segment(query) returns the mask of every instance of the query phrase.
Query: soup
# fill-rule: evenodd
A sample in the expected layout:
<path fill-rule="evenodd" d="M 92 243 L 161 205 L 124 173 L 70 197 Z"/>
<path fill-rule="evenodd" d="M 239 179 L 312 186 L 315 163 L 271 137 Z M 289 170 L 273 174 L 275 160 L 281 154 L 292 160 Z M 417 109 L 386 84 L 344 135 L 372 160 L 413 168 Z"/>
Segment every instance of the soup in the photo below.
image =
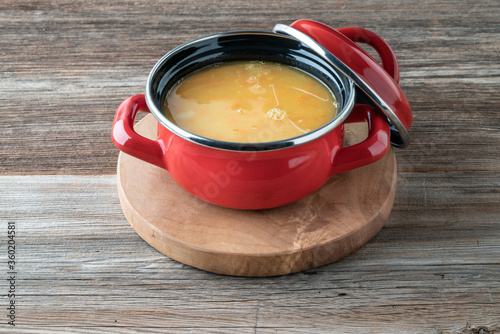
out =
<path fill-rule="evenodd" d="M 338 108 L 337 101 L 328 87 L 314 77 L 298 69 L 278 63 L 257 61 L 236 61 L 206 67 L 185 77 L 172 88 L 165 100 L 164 109 L 165 116 L 180 127 L 197 135 L 217 140 L 244 143 L 255 143 L 281 140 L 303 135 L 324 125 L 336 116 Z"/>

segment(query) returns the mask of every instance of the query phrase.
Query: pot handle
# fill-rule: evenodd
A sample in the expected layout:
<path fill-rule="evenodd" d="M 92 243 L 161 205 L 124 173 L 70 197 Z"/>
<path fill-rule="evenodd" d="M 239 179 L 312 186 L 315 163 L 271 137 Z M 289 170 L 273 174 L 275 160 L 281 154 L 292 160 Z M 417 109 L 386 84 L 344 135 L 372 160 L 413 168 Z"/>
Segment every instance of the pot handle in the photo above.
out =
<path fill-rule="evenodd" d="M 358 43 L 362 43 L 372 46 L 378 54 L 381 60 L 383 69 L 394 79 L 396 83 L 399 83 L 400 73 L 397 59 L 392 49 L 380 36 L 369 30 L 358 27 L 344 27 L 335 29 L 344 35 L 354 42 Z M 366 51 L 362 50 L 367 54 Z"/>
<path fill-rule="evenodd" d="M 165 169 L 167 169 L 164 160 L 165 150 L 162 140 L 151 140 L 140 135 L 133 128 L 135 118 L 138 112 L 150 112 L 145 101 L 145 94 L 130 97 L 121 103 L 116 112 L 113 124 L 111 136 L 114 144 L 121 151 L 134 157 Z"/>
<path fill-rule="evenodd" d="M 331 175 L 337 174 L 373 163 L 382 158 L 388 151 L 390 147 L 390 129 L 385 117 L 381 115 L 376 109 L 370 106 L 362 104 L 356 104 L 344 123 L 354 123 L 363 121 L 367 121 L 369 130 L 368 137 L 360 143 L 347 147 L 341 148 L 335 153 L 330 174 Z"/>

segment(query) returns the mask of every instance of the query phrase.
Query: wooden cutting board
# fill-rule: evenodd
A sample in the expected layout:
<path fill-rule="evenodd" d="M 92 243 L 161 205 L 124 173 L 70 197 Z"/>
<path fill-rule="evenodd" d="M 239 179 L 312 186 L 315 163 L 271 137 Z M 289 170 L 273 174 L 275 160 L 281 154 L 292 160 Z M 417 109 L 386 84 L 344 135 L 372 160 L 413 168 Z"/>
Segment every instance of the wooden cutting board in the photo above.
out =
<path fill-rule="evenodd" d="M 159 251 L 173 259 L 191 266 L 219 274 L 256 277 L 281 275 L 305 270 L 332 263 L 352 253 L 364 245 L 379 232 L 390 214 L 395 196 L 397 171 L 395 157 L 392 147 L 386 156 L 374 164 L 334 176 L 320 189 L 302 200 L 279 208 L 251 211 L 229 209 L 216 206 L 198 199 L 181 188 L 172 180 L 167 171 L 120 152 L 117 169 L 119 196 L 124 213 L 130 224 L 144 240 Z M 152 115 L 148 115 L 135 126 L 137 132 L 152 139 L 156 139 L 156 121 Z M 366 136 L 366 126 L 354 124 L 346 132 L 346 141 L 354 143 Z"/>

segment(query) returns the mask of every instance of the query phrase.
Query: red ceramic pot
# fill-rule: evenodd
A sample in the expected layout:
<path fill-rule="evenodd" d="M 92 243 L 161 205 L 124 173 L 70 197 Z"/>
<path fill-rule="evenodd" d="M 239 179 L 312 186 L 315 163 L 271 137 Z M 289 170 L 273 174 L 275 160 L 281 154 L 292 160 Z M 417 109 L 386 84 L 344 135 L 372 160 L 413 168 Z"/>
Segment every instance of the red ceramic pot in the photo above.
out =
<path fill-rule="evenodd" d="M 172 178 L 183 188 L 198 198 L 220 206 L 238 209 L 262 209 L 276 207 L 297 201 L 318 189 L 334 174 L 373 163 L 385 155 L 390 146 L 390 131 L 387 118 L 375 108 L 364 104 L 355 104 L 356 93 L 353 81 L 341 73 L 320 55 L 293 37 L 273 32 L 255 31 L 241 31 L 218 34 L 201 38 L 180 46 L 165 55 L 154 67 L 148 79 L 145 95 L 134 96 L 124 101 L 117 110 L 112 131 L 113 142 L 123 152 L 168 170 Z M 171 87 L 180 79 L 189 73 L 209 65 L 233 60 L 258 60 L 279 62 L 298 68 L 311 74 L 325 83 L 335 95 L 340 106 L 338 116 L 326 125 L 305 135 L 280 141 L 259 143 L 236 143 L 219 141 L 202 137 L 188 132 L 169 121 L 162 113 L 163 102 Z M 150 140 L 138 135 L 133 128 L 135 116 L 140 111 L 151 112 L 158 121 L 158 140 Z M 343 147 L 345 122 L 368 121 L 369 135 L 363 142 L 349 147 Z M 384 42 L 382 48 L 374 46 L 384 59 L 388 57 L 396 64 L 396 71 L 391 74 L 396 77 L 397 63 L 390 49 Z"/>

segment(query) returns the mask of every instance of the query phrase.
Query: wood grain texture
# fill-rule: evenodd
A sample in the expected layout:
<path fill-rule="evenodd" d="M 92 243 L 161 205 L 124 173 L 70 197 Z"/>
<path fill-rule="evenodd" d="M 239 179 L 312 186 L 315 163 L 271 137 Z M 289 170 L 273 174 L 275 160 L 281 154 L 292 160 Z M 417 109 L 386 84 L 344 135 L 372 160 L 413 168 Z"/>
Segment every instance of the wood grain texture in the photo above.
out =
<path fill-rule="evenodd" d="M 116 176 L 2 176 L 1 208 L 0 243 L 6 245 L 6 221 L 15 221 L 17 230 L 18 260 L 18 325 L 13 333 L 137 333 L 141 332 L 166 333 L 235 333 L 332 333 L 460 333 L 465 327 L 486 326 L 492 332 L 499 330 L 500 289 L 498 284 L 500 261 L 498 221 L 493 216 L 475 225 L 462 221 L 457 224 L 440 222 L 437 215 L 429 210 L 417 215 L 408 213 L 409 208 L 395 206 L 387 225 L 363 248 L 341 261 L 309 271 L 273 278 L 253 279 L 216 275 L 181 264 L 156 251 L 141 239 L 125 220 L 118 200 Z M 410 191 L 419 182 L 414 179 L 397 189 L 399 193 Z M 458 179 L 450 185 L 458 192 L 468 190 Z M 449 208 L 449 217 L 460 216 L 461 209 Z M 11 329 L 1 322 L 0 332 L 12 333 Z M 471 201 L 481 201 L 481 194 L 471 194 Z M 4 293 L 7 287 L 2 275 L 0 290 Z M 1 251 L 0 262 L 5 263 L 6 251 Z M 500 198 L 498 193 L 491 198 L 497 202 Z"/>
<path fill-rule="evenodd" d="M 316 192 L 294 203 L 276 208 L 264 210 L 233 210 L 212 205 L 196 198 L 176 184 L 167 171 L 123 153 L 119 155 L 117 171 L 118 191 L 122 208 L 130 224 L 143 239 L 160 252 L 182 263 L 219 274 L 252 277 L 266 277 L 288 274 L 314 268 L 334 262 L 349 255 L 363 246 L 378 233 L 389 216 L 394 200 L 397 170 L 395 156 L 392 149 L 382 159 L 368 166 L 334 176 Z M 151 114 L 136 124 L 135 131 L 146 138 L 156 140 L 158 123 Z M 346 125 L 346 144 L 359 143 L 368 136 L 366 124 L 355 123 Z"/>
<path fill-rule="evenodd" d="M 174 1 L 24 1 L 2 0 L 0 4 L 0 188 L 0 315 L 0 333 L 435 333 L 500 333 L 500 208 L 500 112 L 500 2 L 492 0 L 408 1 L 242 1 Z M 144 242 L 129 226 L 119 205 L 115 172 L 118 153 L 110 139 L 111 122 L 121 100 L 143 92 L 148 73 L 160 56 L 181 43 L 203 35 L 233 29 L 271 29 L 275 23 L 290 23 L 299 18 L 315 19 L 335 27 L 358 26 L 370 29 L 384 38 L 394 50 L 401 68 L 401 85 L 414 111 L 414 122 L 410 131 L 412 142 L 408 148 L 395 150 L 398 164 L 398 183 L 393 211 L 384 228 L 366 246 L 341 261 L 317 269 L 275 278 L 249 279 L 215 275 L 171 261 Z M 18 228 L 18 325 L 15 329 L 5 326 L 6 284 L 6 222 L 15 221 Z"/>
<path fill-rule="evenodd" d="M 328 1 L 230 1 L 118 1 L 56 2 L 34 1 L 28 2 L 7 0 L 0 3 L 0 85 L 3 122 L 0 123 L 0 153 L 2 157 L 0 174 L 114 174 L 117 153 L 110 140 L 110 126 L 116 109 L 121 101 L 132 95 L 143 93 L 148 73 L 161 56 L 179 44 L 207 34 L 234 29 L 272 29 L 275 23 L 290 23 L 299 18 L 309 18 L 321 21 L 334 27 L 359 26 L 372 30 L 384 38 L 394 49 L 401 68 L 401 87 L 408 97 L 414 113 L 414 123 L 411 129 L 412 145 L 397 153 L 403 158 L 400 171 L 421 171 L 498 170 L 500 115 L 497 111 L 500 103 L 500 49 L 499 26 L 500 6 L 498 1 L 459 1 L 415 3 L 407 2 L 369 1 L 332 2 Z"/>

